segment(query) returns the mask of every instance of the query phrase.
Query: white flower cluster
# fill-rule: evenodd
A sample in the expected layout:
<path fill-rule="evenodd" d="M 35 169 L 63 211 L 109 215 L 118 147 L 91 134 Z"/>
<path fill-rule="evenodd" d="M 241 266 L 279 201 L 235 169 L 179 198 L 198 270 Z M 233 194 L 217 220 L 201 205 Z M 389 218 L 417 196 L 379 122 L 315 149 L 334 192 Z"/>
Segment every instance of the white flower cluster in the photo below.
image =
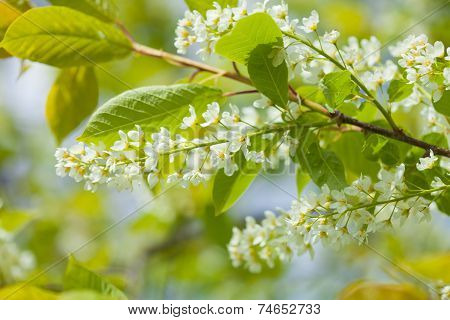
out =
<path fill-rule="evenodd" d="M 0 228 L 0 285 L 24 280 L 34 266 L 34 257 L 29 251 L 21 251 L 14 242 L 11 234 Z"/>
<path fill-rule="evenodd" d="M 293 19 L 289 17 L 287 4 L 283 1 L 276 5 L 269 5 L 269 1 L 265 0 L 251 7 L 241 0 L 236 8 L 221 8 L 216 2 L 215 9 L 207 11 L 204 18 L 200 13 L 187 11 L 184 18 L 178 24 L 175 44 L 180 53 L 185 53 L 187 48 L 196 42 L 203 45 L 198 54 L 205 57 L 212 53 L 217 40 L 232 29 L 236 21 L 256 12 L 266 12 L 272 16 L 282 31 L 286 33 L 284 40 L 285 49 L 273 55 L 274 66 L 286 59 L 291 71 L 291 77 L 299 76 L 304 83 L 318 84 L 326 74 L 339 70 L 335 62 L 337 62 L 356 75 L 369 90 L 381 95 L 386 95 L 386 90 L 377 90 L 388 86 L 392 79 L 405 79 L 414 85 L 412 93 L 401 101 L 392 103 L 391 107 L 393 111 L 400 107 L 409 108 L 416 105 L 423 104 L 422 114 L 432 131 L 448 134 L 448 127 L 444 117 L 433 109 L 432 102 L 440 99 L 444 91 L 450 89 L 450 48 L 446 48 L 447 54 L 445 58 L 445 48 L 442 42 L 429 43 L 426 35 L 410 36 L 389 48 L 392 56 L 399 59 L 397 64 L 390 60 L 381 61 L 381 44 L 375 36 L 360 41 L 354 37 L 348 38 L 347 42 L 338 47 L 337 43 L 340 33 L 334 30 L 322 34 L 318 31 L 320 19 L 319 14 L 314 9 L 309 16 L 301 19 Z M 288 34 L 299 36 L 306 41 L 298 41 L 288 36 Z M 364 100 L 356 99 L 357 105 Z M 328 57 L 319 53 L 324 52 Z"/>
<path fill-rule="evenodd" d="M 202 48 L 196 53 L 205 59 L 213 52 L 215 44 L 220 37 L 231 30 L 237 21 L 249 15 L 259 12 L 265 12 L 271 15 L 278 24 L 282 30 L 291 31 L 297 26 L 299 20 L 290 21 L 288 15 L 288 6 L 283 0 L 280 5 L 268 6 L 269 0 L 265 0 L 262 2 L 256 2 L 253 6 L 249 6 L 246 0 L 240 0 L 237 7 L 230 8 L 229 6 L 222 8 L 219 3 L 214 2 L 214 9 L 207 10 L 205 16 L 196 11 L 186 11 L 183 19 L 179 20 L 176 32 L 175 46 L 180 54 L 185 54 L 190 46 L 198 43 Z M 306 23 L 312 28 L 319 22 L 312 19 Z"/>
<path fill-rule="evenodd" d="M 450 48 L 447 48 L 447 56 L 444 60 L 445 50 L 444 44 L 440 41 L 437 41 L 433 44 L 429 44 L 427 36 L 422 34 L 418 36 L 411 35 L 404 40 L 389 48 L 392 55 L 399 58 L 398 62 L 401 67 L 405 69 L 406 75 L 406 79 L 411 83 L 421 84 L 433 92 L 433 100 L 438 101 L 441 97 L 444 90 L 450 90 L 450 69 L 445 62 L 450 60 Z"/>
<path fill-rule="evenodd" d="M 337 247 L 353 242 L 366 243 L 370 233 L 392 226 L 396 227 L 400 226 L 408 219 L 414 219 L 418 221 L 430 219 L 429 210 L 430 201 L 423 197 L 408 190 L 404 182 L 405 165 L 400 165 L 393 171 L 381 170 L 378 175 L 379 181 L 374 184 L 369 177 L 363 176 L 342 190 L 330 190 L 325 184 L 318 194 L 311 193 L 297 201 L 293 201 L 291 209 L 287 211 L 279 210 L 281 214 L 277 217 L 271 212 L 266 212 L 266 218 L 259 224 L 252 218 L 247 218 L 245 229 L 241 230 L 235 228 L 228 248 L 234 266 L 244 266 L 253 272 L 259 272 L 265 263 L 271 268 L 276 260 L 287 261 L 291 258 L 292 254 L 301 254 L 308 251 L 312 256 L 314 250 L 313 246 L 318 242 Z M 431 194 L 436 195 L 449 187 L 436 178 Z"/>
<path fill-rule="evenodd" d="M 416 164 L 416 168 L 420 171 L 428 170 L 433 168 L 438 160 L 438 157 L 435 156 L 433 151 L 431 149 L 428 157 L 421 158 L 419 159 L 419 163 Z"/>
<path fill-rule="evenodd" d="M 445 285 L 447 286 L 443 286 L 440 291 L 440 299 L 443 300 L 450 300 L 450 285 Z"/>
<path fill-rule="evenodd" d="M 139 126 L 127 133 L 119 131 L 120 140 L 116 141 L 109 149 L 102 144 L 96 145 L 79 143 L 69 148 L 57 148 L 55 155 L 57 160 L 56 169 L 57 175 L 63 177 L 68 175 L 78 182 L 85 181 L 85 190 L 95 191 L 98 185 L 106 184 L 120 190 L 131 189 L 142 181 L 142 176 L 146 176 L 148 184 L 152 189 L 160 180 L 165 180 L 169 183 L 179 182 L 183 186 L 190 184 L 196 185 L 207 180 L 220 169 L 224 169 L 225 174 L 232 175 L 238 168 L 234 155 L 241 151 L 247 161 L 269 165 L 279 158 L 290 159 L 288 153 L 295 141 L 288 136 L 288 131 L 284 132 L 283 138 L 274 152 L 268 152 L 267 157 L 263 150 L 257 150 L 251 146 L 251 136 L 261 135 L 263 139 L 270 140 L 274 137 L 273 133 L 260 130 L 257 125 L 270 123 L 280 119 L 280 112 L 274 113 L 274 108 L 258 111 L 253 107 L 243 108 L 242 113 L 235 105 L 230 105 L 230 111 L 221 112 L 219 104 L 215 101 L 207 106 L 207 110 L 199 118 L 193 105 L 189 107 L 190 115 L 184 118 L 180 126 L 183 130 L 191 129 L 188 133 L 194 133 L 199 138 L 189 139 L 180 134 L 173 136 L 167 128 L 162 127 L 159 132 L 151 133 L 151 139 L 146 139 L 143 131 Z"/>

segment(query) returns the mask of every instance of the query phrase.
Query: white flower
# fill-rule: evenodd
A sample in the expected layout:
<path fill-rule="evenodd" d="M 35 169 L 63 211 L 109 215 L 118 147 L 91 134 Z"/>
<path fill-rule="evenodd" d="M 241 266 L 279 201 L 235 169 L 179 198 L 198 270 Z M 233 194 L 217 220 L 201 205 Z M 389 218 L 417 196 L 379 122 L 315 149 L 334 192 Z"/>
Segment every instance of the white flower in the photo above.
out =
<path fill-rule="evenodd" d="M 202 114 L 203 118 L 204 118 L 205 122 L 200 125 L 203 127 L 207 127 L 219 123 L 220 119 L 220 107 L 218 103 L 217 102 L 213 102 L 207 106 L 207 111 Z"/>
<path fill-rule="evenodd" d="M 336 43 L 338 38 L 339 38 L 340 34 L 338 31 L 334 30 L 333 30 L 330 32 L 325 33 L 323 37 L 324 41 L 329 43 L 334 44 Z"/>
<path fill-rule="evenodd" d="M 233 17 L 234 21 L 237 21 L 248 15 L 248 11 L 247 2 L 246 0 L 243 0 L 238 7 L 232 8 Z"/>
<path fill-rule="evenodd" d="M 426 51 L 425 53 L 426 55 L 431 57 L 432 58 L 442 58 L 444 57 L 445 49 L 444 45 L 441 41 L 437 41 L 433 44 L 435 45 L 427 44 L 427 45 L 425 49 Z"/>
<path fill-rule="evenodd" d="M 223 144 L 219 144 L 211 146 L 210 149 L 212 152 L 212 165 L 217 168 L 224 168 L 224 173 L 228 176 L 233 176 L 234 172 L 238 170 L 238 166 L 234 163 L 231 155 L 229 149 L 229 144 L 225 143 L 221 143 Z"/>
<path fill-rule="evenodd" d="M 404 188 L 403 177 L 406 165 L 402 164 L 397 167 L 395 172 L 391 172 L 383 169 L 379 172 L 378 177 L 381 180 L 374 185 L 374 189 L 380 193 L 379 200 L 381 201 L 390 199 L 396 190 L 401 192 Z"/>
<path fill-rule="evenodd" d="M 207 180 L 207 176 L 199 170 L 198 169 L 194 169 L 194 170 L 189 171 L 183 175 L 183 180 L 189 182 L 195 186 L 196 186 L 203 182 Z"/>
<path fill-rule="evenodd" d="M 254 101 L 253 106 L 256 108 L 260 109 L 264 109 L 268 107 L 273 106 L 273 104 L 271 100 L 264 96 L 261 96 L 261 98 L 257 100 Z"/>
<path fill-rule="evenodd" d="M 147 177 L 147 182 L 150 189 L 154 188 L 157 184 L 159 181 L 159 177 L 157 173 L 155 172 L 151 172 L 153 173 L 149 173 Z"/>
<path fill-rule="evenodd" d="M 230 8 L 226 8 L 222 11 L 218 24 L 217 29 L 219 33 L 221 33 L 227 31 L 232 25 L 234 21 L 233 18 L 233 13 L 231 9 Z"/>
<path fill-rule="evenodd" d="M 159 133 L 154 133 L 152 134 L 152 138 L 154 142 L 153 145 L 154 150 L 159 153 L 164 152 L 166 152 L 170 150 L 173 144 L 173 143 L 170 137 L 170 133 L 166 128 L 162 127 L 161 127 Z"/>
<path fill-rule="evenodd" d="M 412 68 L 410 68 L 406 70 L 407 75 L 406 78 L 409 82 L 409 83 L 413 83 L 417 82 L 418 79 L 418 75 L 416 69 Z"/>
<path fill-rule="evenodd" d="M 276 20 L 285 20 L 288 16 L 288 6 L 283 0 L 282 3 L 279 5 L 277 5 L 273 6 L 266 11 Z"/>
<path fill-rule="evenodd" d="M 211 26 L 209 27 L 217 28 L 217 26 L 219 23 L 222 13 L 222 9 L 220 5 L 216 2 L 213 3 L 215 9 L 213 9 L 207 10 L 206 15 L 206 25 Z"/>
<path fill-rule="evenodd" d="M 431 149 L 428 157 L 422 158 L 419 159 L 419 163 L 416 164 L 417 169 L 420 171 L 429 170 L 427 169 L 432 169 L 437 161 L 438 161 L 438 157 L 435 156 L 433 151 Z"/>
<path fill-rule="evenodd" d="M 243 130 L 236 130 L 228 131 L 226 134 L 227 139 L 229 142 L 229 151 L 234 153 L 238 151 L 242 148 L 244 148 L 250 145 L 250 139 L 246 133 L 245 134 L 245 129 L 241 129 Z"/>
<path fill-rule="evenodd" d="M 152 145 L 149 142 L 144 148 L 144 152 L 146 156 L 146 159 L 144 165 L 144 169 L 146 172 L 155 171 L 158 163 L 158 153 L 154 150 Z"/>
<path fill-rule="evenodd" d="M 450 87 L 450 67 L 446 67 L 448 68 L 444 68 L 443 72 L 444 80 L 444 84 L 447 88 Z"/>
<path fill-rule="evenodd" d="M 447 285 L 443 287 L 442 288 L 440 291 L 440 299 L 443 300 L 450 300 L 450 285 Z"/>
<path fill-rule="evenodd" d="M 300 29 L 307 33 L 315 32 L 317 29 L 319 21 L 319 16 L 316 10 L 313 10 L 310 16 L 306 18 L 303 18 L 302 21 L 303 26 L 300 26 Z"/>
<path fill-rule="evenodd" d="M 265 162 L 266 158 L 264 152 L 262 151 L 257 152 L 255 151 L 248 151 L 248 149 L 244 147 L 243 151 L 245 158 L 247 161 L 251 161 L 257 163 L 261 163 Z"/>
<path fill-rule="evenodd" d="M 380 54 L 381 44 L 380 42 L 375 36 L 371 36 L 369 40 L 365 39 L 361 40 L 361 48 L 363 52 L 362 54 L 364 59 L 368 66 L 372 66 L 379 62 L 381 58 L 381 52 Z"/>
<path fill-rule="evenodd" d="M 232 113 L 228 112 L 227 111 L 222 113 L 222 123 L 227 126 L 232 127 L 236 125 L 240 122 L 240 114 L 239 109 L 236 105 L 230 104 L 231 112 Z"/>
<path fill-rule="evenodd" d="M 193 128 L 198 122 L 197 123 L 197 118 L 196 114 L 195 109 L 191 104 L 189 107 L 190 116 L 184 117 L 183 120 L 182 124 L 180 126 L 181 129 Z"/>

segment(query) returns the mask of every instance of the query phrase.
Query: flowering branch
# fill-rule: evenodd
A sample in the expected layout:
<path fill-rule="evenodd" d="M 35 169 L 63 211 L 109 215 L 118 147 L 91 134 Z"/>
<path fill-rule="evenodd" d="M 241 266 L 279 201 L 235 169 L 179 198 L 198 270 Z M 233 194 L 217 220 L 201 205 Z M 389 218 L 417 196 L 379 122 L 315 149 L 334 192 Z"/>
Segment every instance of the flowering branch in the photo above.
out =
<path fill-rule="evenodd" d="M 369 234 L 380 230 L 403 225 L 406 220 L 413 219 L 419 222 L 430 219 L 429 207 L 431 202 L 426 196 L 438 197 L 450 187 L 436 177 L 432 184 L 432 189 L 413 192 L 406 187 L 404 180 L 405 165 L 401 165 L 394 171 L 381 170 L 378 176 L 380 181 L 373 183 L 369 177 L 362 177 L 354 181 L 352 185 L 341 190 L 330 190 L 325 184 L 318 194 L 311 193 L 293 202 L 291 208 L 287 211 L 280 210 L 280 214 L 277 218 L 271 211 L 265 211 L 266 218 L 258 224 L 251 216 L 246 219 L 246 227 L 242 230 L 234 227 L 233 235 L 228 248 L 234 266 L 244 266 L 253 272 L 259 272 L 264 264 L 273 267 L 276 260 L 287 261 L 295 254 L 314 253 L 314 246 L 317 242 L 338 247 L 356 240 L 360 243 L 367 243 Z"/>
<path fill-rule="evenodd" d="M 415 146 L 419 147 L 425 150 L 433 150 L 434 154 L 444 156 L 450 158 L 450 150 L 414 138 L 406 134 L 400 130 L 388 130 L 378 126 L 363 122 L 348 116 L 338 111 L 330 112 L 322 105 L 298 95 L 295 95 L 290 89 L 290 99 L 294 101 L 300 100 L 302 104 L 310 109 L 321 113 L 331 118 L 337 118 L 341 124 L 349 124 L 360 128 L 367 132 L 374 133 Z M 211 73 L 240 82 L 244 84 L 252 86 L 251 80 L 245 76 L 218 68 L 184 57 L 148 47 L 134 42 L 133 47 L 136 53 L 151 57 L 159 58 L 178 66 L 190 67 L 202 71 Z M 384 113 L 388 112 L 380 105 Z M 364 91 L 371 95 L 367 88 Z"/>
<path fill-rule="evenodd" d="M 403 132 L 397 126 L 389 113 L 373 95 L 367 87 L 351 72 L 351 78 L 365 93 L 371 102 L 372 101 L 377 108 L 383 115 L 390 125 L 394 131 Z M 307 46 L 326 58 L 334 64 L 341 70 L 348 70 L 348 68 L 335 59 L 329 55 L 322 49 L 318 48 L 313 45 L 308 41 L 306 41 L 297 35 L 287 32 L 283 32 L 283 34 L 298 41 L 303 44 Z"/>

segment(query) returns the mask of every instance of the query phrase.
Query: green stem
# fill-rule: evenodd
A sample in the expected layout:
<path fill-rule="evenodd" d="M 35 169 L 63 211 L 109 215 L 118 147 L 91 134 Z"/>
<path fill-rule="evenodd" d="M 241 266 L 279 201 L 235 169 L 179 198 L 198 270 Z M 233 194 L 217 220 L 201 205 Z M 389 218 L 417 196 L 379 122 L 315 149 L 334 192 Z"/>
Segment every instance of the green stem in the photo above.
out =
<path fill-rule="evenodd" d="M 379 205 L 387 204 L 395 202 L 397 202 L 415 197 L 419 197 L 430 194 L 434 192 L 442 191 L 448 188 L 450 188 L 450 185 L 446 185 L 441 187 L 427 190 L 403 196 L 403 197 L 396 198 L 383 201 L 379 201 L 371 203 L 366 205 L 362 205 L 350 208 L 346 210 L 341 213 L 337 212 L 334 212 L 329 214 L 325 214 L 317 216 L 307 215 L 308 217 L 315 218 L 319 218 L 331 216 L 338 214 L 344 215 L 346 213 L 352 212 L 361 209 L 373 208 Z"/>
<path fill-rule="evenodd" d="M 261 129 L 261 130 L 249 133 L 247 136 L 250 137 L 276 132 L 285 131 L 297 127 L 322 127 L 336 124 L 335 121 L 328 121 L 326 122 L 321 122 L 313 123 L 305 125 L 300 125 L 296 123 L 288 123 L 280 126 Z M 168 155 L 180 152 L 188 152 L 192 150 L 197 148 L 208 147 L 219 144 L 230 142 L 229 140 L 223 139 L 218 139 L 218 140 L 197 144 L 191 146 L 173 150 L 160 154 L 163 155 Z"/>
<path fill-rule="evenodd" d="M 373 95 L 367 87 L 359 80 L 355 74 L 351 72 L 351 77 L 354 82 L 363 90 L 368 97 L 370 97 L 375 106 L 376 106 L 383 115 L 390 125 L 394 131 L 401 131 L 395 123 L 390 114 Z M 339 68 L 339 69 L 348 71 L 348 69 L 338 61 L 319 48 L 317 48 L 313 45 L 306 41 L 300 37 L 294 34 L 286 32 L 283 32 L 283 34 L 296 40 L 312 49 L 318 53 L 325 57 Z"/>

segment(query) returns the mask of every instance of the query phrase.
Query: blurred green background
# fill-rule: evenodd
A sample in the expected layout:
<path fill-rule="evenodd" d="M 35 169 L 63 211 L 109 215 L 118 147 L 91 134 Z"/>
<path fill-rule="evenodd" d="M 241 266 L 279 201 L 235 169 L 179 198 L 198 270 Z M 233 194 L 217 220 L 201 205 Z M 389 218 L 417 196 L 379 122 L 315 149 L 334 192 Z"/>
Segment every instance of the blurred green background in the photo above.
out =
<path fill-rule="evenodd" d="M 47 267 L 70 252 L 83 246 L 74 257 L 87 268 L 100 274 L 124 291 L 129 298 L 145 299 L 331 299 L 344 296 L 360 281 L 389 284 L 384 286 L 371 285 L 375 292 L 387 296 L 393 283 L 404 298 L 428 296 L 428 289 L 419 278 L 427 283 L 450 282 L 450 218 L 435 213 L 431 224 L 407 225 L 399 232 L 381 234 L 371 239 L 370 248 L 356 245 L 347 247 L 340 251 L 320 248 L 313 260 L 305 256 L 293 260 L 291 264 L 263 270 L 262 274 L 252 274 L 245 270 L 232 268 L 226 249 L 233 226 L 241 226 L 246 215 L 262 217 L 263 210 L 289 206 L 292 198 L 288 193 L 296 194 L 294 174 L 270 176 L 281 188 L 263 179 L 257 179 L 246 194 L 228 214 L 215 218 L 208 186 L 187 189 L 174 189 L 152 200 L 152 196 L 146 188 L 121 193 L 103 188 L 96 194 L 85 192 L 81 184 L 55 176 L 53 155 L 56 144 L 45 122 L 45 103 L 47 94 L 58 71 L 47 66 L 10 58 L 0 60 L 0 228 L 11 230 L 13 239 L 2 240 L 0 233 L 0 288 L 32 279 L 40 275 L 30 284 L 55 293 L 63 292 L 62 280 L 66 266 L 66 260 L 45 272 Z M 450 5 L 430 15 L 444 0 L 289 0 L 290 16 L 306 17 L 313 8 L 320 13 L 322 30 L 338 29 L 345 36 L 367 37 L 375 34 L 383 44 L 403 34 L 426 32 L 431 41 L 439 40 L 450 46 Z M 137 41 L 149 46 L 175 52 L 173 41 L 177 19 L 182 16 L 185 6 L 182 0 L 117 0 L 121 20 Z M 97 68 L 101 103 L 131 87 L 161 84 L 170 84 L 189 76 L 190 72 L 147 57 L 132 56 L 125 60 L 104 65 L 108 73 Z M 91 293 L 85 291 L 59 297 L 72 298 L 89 298 Z M 72 145 L 80 129 L 63 143 Z M 211 62 L 229 68 L 220 58 L 212 58 Z M 234 84 L 225 80 L 221 85 L 231 90 Z M 251 101 L 240 98 L 235 101 L 245 106 Z M 46 5 L 46 1 L 34 1 L 34 5 Z M 386 257 L 402 267 L 396 268 Z M 120 220 L 134 212 L 128 219 Z"/>

